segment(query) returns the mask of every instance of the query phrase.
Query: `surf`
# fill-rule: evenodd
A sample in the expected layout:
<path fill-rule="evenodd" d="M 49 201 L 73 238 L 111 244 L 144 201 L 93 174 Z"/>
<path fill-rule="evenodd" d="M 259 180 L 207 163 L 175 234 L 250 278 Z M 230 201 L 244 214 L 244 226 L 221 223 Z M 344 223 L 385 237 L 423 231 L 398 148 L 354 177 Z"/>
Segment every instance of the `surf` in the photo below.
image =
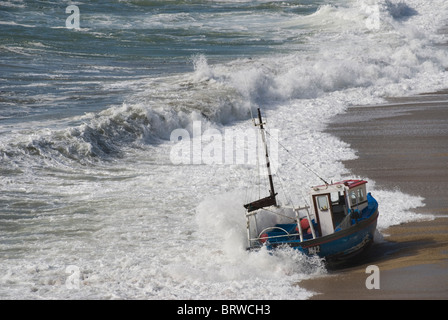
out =
<path fill-rule="evenodd" d="M 446 2 L 411 0 L 403 4 L 397 1 L 343 1 L 273 2 L 257 1 L 191 2 L 122 1 L 106 6 L 89 5 L 91 16 L 80 3 L 81 32 L 71 33 L 64 29 L 65 13 L 60 17 L 53 2 L 40 11 L 32 3 L 12 2 L 1 30 L 19 42 L 2 44 L 2 62 L 8 66 L 1 80 L 0 135 L 2 237 L 0 246 L 5 274 L 0 280 L 1 296 L 8 298 L 209 299 L 305 299 L 313 295 L 296 284 L 302 279 L 326 273 L 322 261 L 287 251 L 249 253 L 245 251 L 244 192 L 242 182 L 252 171 L 252 166 L 236 164 L 174 164 L 168 159 L 174 143 L 169 139 L 174 129 L 186 130 L 192 138 L 195 123 L 201 122 L 201 133 L 241 130 L 250 126 L 250 114 L 258 107 L 265 109 L 269 126 L 279 129 L 279 141 L 300 151 L 296 156 L 319 172 L 331 172 L 327 179 L 337 181 L 350 172 L 341 164 L 344 159 L 356 159 L 356 150 L 323 131 L 334 115 L 343 114 L 348 106 L 361 105 L 366 108 L 390 96 L 405 95 L 442 88 L 447 84 L 447 52 L 440 45 L 447 37 L 439 32 L 446 16 Z M 389 203 L 378 222 L 378 229 L 420 217 L 409 213 L 411 209 L 421 205 L 421 199 L 395 191 L 378 190 L 373 182 L 369 182 L 380 203 Z M 302 180 L 311 182 L 316 177 L 291 161 L 283 161 L 279 169 L 283 183 Z M 79 267 L 79 290 L 70 290 L 65 286 L 67 265 Z M 296 184 L 291 193 L 300 196 L 308 184 Z M 37 26 L 47 18 L 51 23 L 50 31 Z M 40 37 L 31 41 L 25 35 L 34 32 Z M 63 46 L 68 38 L 73 42 L 69 48 Z M 78 40 L 89 45 L 77 48 Z M 388 210 L 396 213 L 395 217 L 387 216 Z M 212 140 L 202 141 L 204 148 Z"/>

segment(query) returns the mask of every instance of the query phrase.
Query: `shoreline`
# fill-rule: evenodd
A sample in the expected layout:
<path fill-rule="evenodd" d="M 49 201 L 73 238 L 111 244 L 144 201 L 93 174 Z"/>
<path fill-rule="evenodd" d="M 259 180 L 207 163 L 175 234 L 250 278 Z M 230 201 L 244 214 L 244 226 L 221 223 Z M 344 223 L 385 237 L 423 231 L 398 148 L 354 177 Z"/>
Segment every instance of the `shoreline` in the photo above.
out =
<path fill-rule="evenodd" d="M 434 215 L 434 219 L 406 223 L 389 227 L 382 231 L 383 239 L 377 239 L 370 249 L 360 257 L 356 265 L 343 269 L 332 271 L 322 277 L 301 281 L 299 286 L 316 293 L 310 300 L 326 299 L 330 300 L 383 299 L 448 299 L 448 131 L 448 90 L 402 98 L 390 98 L 385 104 L 368 107 L 350 107 L 345 114 L 336 115 L 325 131 L 348 143 L 356 152 L 359 158 L 343 162 L 353 175 L 368 177 L 376 182 L 376 189 L 385 190 L 398 190 L 411 195 L 424 197 L 424 206 L 413 209 L 412 212 Z M 368 276 L 365 269 L 370 265 L 378 265 L 380 278 L 380 290 L 367 289 L 365 284 Z"/>

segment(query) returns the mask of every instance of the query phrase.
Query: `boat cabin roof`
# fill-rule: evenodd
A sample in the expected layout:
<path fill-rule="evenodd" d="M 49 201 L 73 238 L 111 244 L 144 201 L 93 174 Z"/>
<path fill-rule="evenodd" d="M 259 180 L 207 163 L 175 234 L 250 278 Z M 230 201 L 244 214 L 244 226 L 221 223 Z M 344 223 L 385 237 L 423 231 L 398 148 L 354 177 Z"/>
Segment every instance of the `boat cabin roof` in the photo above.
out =
<path fill-rule="evenodd" d="M 340 191 L 343 189 L 352 189 L 358 187 L 367 183 L 367 181 L 363 180 L 359 180 L 352 179 L 348 180 L 345 180 L 338 182 L 325 185 L 321 185 L 312 187 L 311 189 L 311 193 L 323 193 L 327 192 Z"/>
<path fill-rule="evenodd" d="M 367 181 L 363 180 L 355 180 L 351 179 L 353 180 L 344 180 L 343 183 L 351 189 L 367 183 Z"/>

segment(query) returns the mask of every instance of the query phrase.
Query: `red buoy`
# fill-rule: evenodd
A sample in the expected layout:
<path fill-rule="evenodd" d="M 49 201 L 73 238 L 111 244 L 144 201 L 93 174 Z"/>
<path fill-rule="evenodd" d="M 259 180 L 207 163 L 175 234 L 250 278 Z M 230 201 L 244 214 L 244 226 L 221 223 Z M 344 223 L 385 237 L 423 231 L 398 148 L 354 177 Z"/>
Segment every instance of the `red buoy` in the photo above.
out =
<path fill-rule="evenodd" d="M 266 242 L 268 238 L 268 234 L 267 233 L 263 233 L 260 237 L 260 241 L 261 243 L 265 243 Z"/>
<path fill-rule="evenodd" d="M 309 222 L 307 218 L 305 218 L 300 221 L 300 222 L 302 230 L 307 230 L 310 226 Z"/>

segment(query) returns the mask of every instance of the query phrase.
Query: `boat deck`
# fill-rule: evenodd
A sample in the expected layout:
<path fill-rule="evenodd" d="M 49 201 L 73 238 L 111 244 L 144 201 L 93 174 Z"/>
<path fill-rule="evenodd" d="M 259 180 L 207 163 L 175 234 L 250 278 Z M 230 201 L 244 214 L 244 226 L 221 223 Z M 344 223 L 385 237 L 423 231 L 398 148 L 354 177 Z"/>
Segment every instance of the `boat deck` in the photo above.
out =
<path fill-rule="evenodd" d="M 301 241 L 297 223 L 291 223 L 289 224 L 277 224 L 268 231 L 265 232 L 260 235 L 260 245 L 265 244 L 267 245 L 284 243 L 284 244 L 301 242 L 305 242 L 309 240 L 314 240 L 310 228 L 303 230 L 303 241 Z M 357 224 L 369 218 L 377 211 L 378 205 L 377 201 L 369 193 L 367 196 L 368 205 L 364 209 L 360 211 L 356 209 L 349 211 L 347 215 L 336 215 L 335 219 L 337 219 L 338 223 L 335 229 L 335 233 L 339 232 Z M 311 220 L 316 234 L 316 238 L 320 237 L 318 225 L 314 219 Z"/>

